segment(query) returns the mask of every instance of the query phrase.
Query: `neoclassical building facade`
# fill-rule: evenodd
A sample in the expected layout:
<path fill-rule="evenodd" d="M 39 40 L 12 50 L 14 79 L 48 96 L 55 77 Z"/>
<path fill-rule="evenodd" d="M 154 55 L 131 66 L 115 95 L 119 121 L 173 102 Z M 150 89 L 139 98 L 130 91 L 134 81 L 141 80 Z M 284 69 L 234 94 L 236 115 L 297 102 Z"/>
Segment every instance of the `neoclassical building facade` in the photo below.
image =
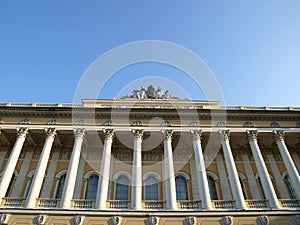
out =
<path fill-rule="evenodd" d="M 300 224 L 300 180 L 299 176 L 300 162 L 300 107 L 272 107 L 222 106 L 217 102 L 179 100 L 162 94 L 158 97 L 145 98 L 135 95 L 119 99 L 103 100 L 83 100 L 82 104 L 22 104 L 4 103 L 0 104 L 0 174 L 0 217 L 3 224 L 173 224 Z"/>

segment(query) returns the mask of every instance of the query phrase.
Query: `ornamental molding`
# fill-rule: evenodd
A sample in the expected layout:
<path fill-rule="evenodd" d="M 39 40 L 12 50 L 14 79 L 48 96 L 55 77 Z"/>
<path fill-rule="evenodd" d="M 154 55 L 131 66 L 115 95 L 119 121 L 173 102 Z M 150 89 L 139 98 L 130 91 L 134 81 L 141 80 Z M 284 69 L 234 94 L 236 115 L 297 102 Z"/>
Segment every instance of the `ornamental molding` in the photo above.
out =
<path fill-rule="evenodd" d="M 149 216 L 149 221 L 150 225 L 158 225 L 159 223 L 160 218 L 157 216 Z"/>
<path fill-rule="evenodd" d="M 112 129 L 107 129 L 105 128 L 102 130 L 104 134 L 106 139 L 113 139 L 114 135 L 114 130 Z"/>
<path fill-rule="evenodd" d="M 226 225 L 233 225 L 234 220 L 233 216 L 223 216 L 223 220 L 225 224 Z"/>
<path fill-rule="evenodd" d="M 40 225 L 44 225 L 46 223 L 47 215 L 39 214 L 38 216 L 37 214 L 36 221 L 37 219 L 37 224 Z"/>
<path fill-rule="evenodd" d="M 161 131 L 163 132 L 164 140 L 167 141 L 172 139 L 173 131 L 174 130 L 168 130 L 170 129 L 166 130 Z"/>
<path fill-rule="evenodd" d="M 85 217 L 81 215 L 74 215 L 74 224 L 77 225 L 82 225 L 84 221 Z"/>
<path fill-rule="evenodd" d="M 4 213 L 2 214 L 0 214 L 0 223 L 3 224 L 8 224 L 8 222 L 10 218 L 10 214 Z"/>
<path fill-rule="evenodd" d="M 79 128 L 75 130 L 74 133 L 76 138 L 84 138 L 85 134 L 85 129 L 81 128 Z"/>
<path fill-rule="evenodd" d="M 196 225 L 197 221 L 197 217 L 193 216 L 187 216 L 186 219 L 188 225 Z"/>
<path fill-rule="evenodd" d="M 132 129 L 132 134 L 134 134 L 135 138 L 142 139 L 143 138 L 144 130 L 142 129 Z"/>
<path fill-rule="evenodd" d="M 269 225 L 270 224 L 269 217 L 265 215 L 260 215 L 262 216 L 258 216 L 258 218 L 262 225 Z"/>
<path fill-rule="evenodd" d="M 284 141 L 284 131 L 282 130 L 274 130 L 273 133 L 276 141 Z"/>
<path fill-rule="evenodd" d="M 123 218 L 122 216 L 113 216 L 111 217 L 112 225 L 120 225 Z"/>
<path fill-rule="evenodd" d="M 46 128 L 45 131 L 47 135 L 47 138 L 54 139 L 56 135 L 56 128 L 50 127 L 51 128 Z"/>
<path fill-rule="evenodd" d="M 256 130 L 247 130 L 246 133 L 247 137 L 249 141 L 257 141 L 258 131 Z"/>
<path fill-rule="evenodd" d="M 191 130 L 192 138 L 193 141 L 201 141 L 202 139 L 202 130 Z"/>
<path fill-rule="evenodd" d="M 218 133 L 219 131 L 219 135 L 222 142 L 227 141 L 231 140 L 230 139 L 230 130 L 219 130 Z"/>
<path fill-rule="evenodd" d="M 17 136 L 22 138 L 26 138 L 26 137 L 28 133 L 28 127 L 19 127 L 21 128 L 17 128 Z"/>

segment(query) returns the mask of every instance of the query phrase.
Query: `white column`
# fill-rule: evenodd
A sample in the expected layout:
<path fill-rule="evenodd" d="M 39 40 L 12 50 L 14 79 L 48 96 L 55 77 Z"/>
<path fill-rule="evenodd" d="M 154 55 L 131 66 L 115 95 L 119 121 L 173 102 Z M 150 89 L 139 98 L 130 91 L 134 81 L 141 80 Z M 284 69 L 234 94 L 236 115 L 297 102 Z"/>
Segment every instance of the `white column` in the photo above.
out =
<path fill-rule="evenodd" d="M 61 146 L 58 146 L 53 149 L 52 150 L 52 155 L 49 166 L 48 165 L 47 173 L 45 177 L 43 187 L 40 196 L 40 198 L 50 198 L 52 193 L 51 192 L 52 187 L 54 182 L 54 178 L 57 171 L 57 166 L 59 159 L 60 152 L 62 148 Z"/>
<path fill-rule="evenodd" d="M 265 164 L 264 159 L 260 151 L 257 141 L 257 131 L 252 130 L 250 131 L 251 130 L 247 131 L 247 134 L 252 152 L 258 171 L 258 172 L 263 189 L 267 199 L 271 208 L 280 208 L 276 194 L 276 193 L 272 184 L 272 182 Z"/>
<path fill-rule="evenodd" d="M 132 187 L 131 204 L 131 208 L 137 210 L 141 210 L 142 208 L 142 151 L 142 146 L 143 130 L 132 130 L 133 133 L 135 137 L 134 138 L 134 150 L 133 157 L 132 178 Z"/>
<path fill-rule="evenodd" d="M 18 129 L 17 138 L 11 153 L 8 160 L 7 161 L 4 169 L 2 175 L 0 185 L 0 200 L 4 197 L 6 193 L 13 174 L 21 151 L 27 134 L 28 132 L 28 128 L 25 128 L 23 127 Z"/>
<path fill-rule="evenodd" d="M 26 175 L 30 166 L 32 158 L 34 147 L 28 147 L 30 148 L 26 149 L 25 157 L 22 164 L 20 171 L 16 179 L 13 190 L 12 191 L 10 196 L 13 197 L 17 198 L 22 196 L 20 195 L 24 184 L 25 183 Z M 24 149 L 23 150 L 24 152 Z"/>
<path fill-rule="evenodd" d="M 112 140 L 114 135 L 114 131 L 111 129 L 104 129 L 104 132 L 105 136 L 103 150 L 101 166 L 99 179 L 97 192 L 96 203 L 96 208 L 99 209 L 106 209 L 106 203 L 107 199 L 110 174 L 111 154 Z"/>
<path fill-rule="evenodd" d="M 232 200 L 232 195 L 230 187 L 228 180 L 228 178 L 224 164 L 223 156 L 221 152 L 219 152 L 216 156 L 217 169 L 218 169 L 219 180 L 221 187 L 221 191 L 223 199 L 224 200 Z"/>
<path fill-rule="evenodd" d="M 40 156 L 39 160 L 29 191 L 26 201 L 25 206 L 27 208 L 34 208 L 36 204 L 36 200 L 39 196 L 43 182 L 44 177 L 46 170 L 47 165 L 51 150 L 52 146 L 56 133 L 55 129 L 53 128 L 48 128 L 46 131 L 47 135 L 43 148 L 42 152 Z"/>
<path fill-rule="evenodd" d="M 165 196 L 166 194 L 166 199 L 167 209 L 177 210 L 176 193 L 176 188 L 174 172 L 174 168 L 172 150 L 172 130 L 165 130 L 164 133 L 164 180 L 166 191 Z"/>
<path fill-rule="evenodd" d="M 75 132 L 75 139 L 71 157 L 66 178 L 62 195 L 62 198 L 60 203 L 60 207 L 65 209 L 69 209 L 71 204 L 71 199 L 72 201 L 76 181 L 76 177 L 79 163 L 80 156 L 85 130 L 83 129 L 77 129 Z"/>
<path fill-rule="evenodd" d="M 76 178 L 76 182 L 75 184 L 73 198 L 76 199 L 80 199 L 81 197 L 81 191 L 84 171 L 86 160 L 85 162 L 85 158 L 81 153 L 81 156 L 79 160 L 79 164 L 77 173 Z"/>
<path fill-rule="evenodd" d="M 289 176 L 295 191 L 298 199 L 300 199 L 300 179 L 299 174 L 293 161 L 290 155 L 286 145 L 284 141 L 284 135 L 283 131 L 274 131 L 275 137 L 276 142 L 280 152 L 285 165 Z"/>
<path fill-rule="evenodd" d="M 245 149 L 243 150 L 242 151 L 242 155 L 243 163 L 245 170 L 248 181 L 250 191 L 252 195 L 252 199 L 260 199 L 260 196 L 259 191 L 257 186 L 257 182 L 255 178 L 254 173 L 252 168 L 251 163 L 249 159 L 248 152 L 247 153 Z"/>
<path fill-rule="evenodd" d="M 192 133 L 193 146 L 195 155 L 195 162 L 197 170 L 197 176 L 200 198 L 202 202 L 202 208 L 208 210 L 212 209 L 212 205 L 211 200 L 208 183 L 207 177 L 205 164 L 201 145 L 201 131 L 195 130 L 193 130 Z"/>
<path fill-rule="evenodd" d="M 222 143 L 222 147 L 226 163 L 226 166 L 229 178 L 231 188 L 233 196 L 236 202 L 236 207 L 239 209 L 245 209 L 246 207 L 244 197 L 240 183 L 239 178 L 234 160 L 231 150 L 229 142 L 229 138 L 230 134 L 229 130 L 223 130 L 219 132 L 220 134 L 221 139 Z"/>

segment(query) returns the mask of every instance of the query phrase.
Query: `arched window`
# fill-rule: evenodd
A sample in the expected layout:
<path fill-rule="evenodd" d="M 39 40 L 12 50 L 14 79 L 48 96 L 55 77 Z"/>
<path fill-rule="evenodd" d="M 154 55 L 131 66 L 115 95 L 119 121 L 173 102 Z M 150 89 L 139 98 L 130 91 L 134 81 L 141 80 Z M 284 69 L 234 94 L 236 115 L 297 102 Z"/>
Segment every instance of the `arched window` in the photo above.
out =
<path fill-rule="evenodd" d="M 283 179 L 286 185 L 291 199 L 297 199 L 297 197 L 294 189 L 291 182 L 290 178 L 287 174 L 283 177 L 285 178 Z"/>
<path fill-rule="evenodd" d="M 218 196 L 216 186 L 215 181 L 213 177 L 209 175 L 207 175 L 208 184 L 210 193 L 211 200 L 218 200 Z"/>
<path fill-rule="evenodd" d="M 26 177 L 27 182 L 26 189 L 23 196 L 25 197 L 23 198 L 27 198 L 28 195 L 31 187 L 32 181 L 35 171 L 36 170 L 33 170 L 29 172 Z"/>
<path fill-rule="evenodd" d="M 240 176 L 239 175 L 239 180 L 241 188 L 242 188 L 242 192 L 245 199 L 249 198 L 248 197 L 246 192 L 245 189 L 244 179 Z"/>
<path fill-rule="evenodd" d="M 158 192 L 158 183 L 157 179 L 153 176 L 149 176 L 145 181 L 145 200 L 157 200 L 159 199 Z"/>
<path fill-rule="evenodd" d="M 119 176 L 116 182 L 116 189 L 115 200 L 128 200 L 129 198 L 129 182 L 128 178 L 124 175 L 120 175 L 122 176 Z"/>
<path fill-rule="evenodd" d="M 95 200 L 96 199 L 98 184 L 99 176 L 95 174 L 92 174 L 88 179 L 87 184 L 85 196 L 85 199 L 91 200 Z"/>
<path fill-rule="evenodd" d="M 261 195 L 262 199 L 266 199 L 265 193 L 263 188 L 262 185 L 260 177 L 258 175 L 257 179 L 259 190 L 259 191 Z"/>
<path fill-rule="evenodd" d="M 180 175 L 175 178 L 176 188 L 176 194 L 177 200 L 188 200 L 187 184 L 186 179 L 182 176 Z"/>
<path fill-rule="evenodd" d="M 10 196 L 12 190 L 14 179 L 15 181 L 15 174 L 14 172 L 11 179 L 7 190 L 5 196 L 6 197 Z"/>
<path fill-rule="evenodd" d="M 62 194 L 65 182 L 66 176 L 66 174 L 62 174 L 64 175 L 61 175 L 58 181 L 57 189 L 56 190 L 55 199 L 61 199 Z"/>

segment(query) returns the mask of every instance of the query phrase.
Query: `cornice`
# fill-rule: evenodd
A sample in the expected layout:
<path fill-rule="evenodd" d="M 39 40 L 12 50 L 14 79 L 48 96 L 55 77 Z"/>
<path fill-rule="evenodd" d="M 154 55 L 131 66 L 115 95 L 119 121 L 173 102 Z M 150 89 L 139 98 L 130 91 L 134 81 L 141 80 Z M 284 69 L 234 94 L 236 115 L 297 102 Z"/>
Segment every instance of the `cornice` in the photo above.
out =
<path fill-rule="evenodd" d="M 80 117 L 90 119 L 94 118 L 98 119 L 103 118 L 108 118 L 112 116 L 120 118 L 128 118 L 128 114 L 130 118 L 144 118 L 144 119 L 156 117 L 171 119 L 189 119 L 196 118 L 200 120 L 211 120 L 213 114 L 213 119 L 218 119 L 225 120 L 224 116 L 226 115 L 226 120 L 231 121 L 300 121 L 300 112 L 292 111 L 264 111 L 242 110 L 228 110 L 225 112 L 224 110 L 194 109 L 180 109 L 172 108 L 174 109 L 150 108 L 135 108 L 131 109 L 125 108 L 126 109 L 118 108 L 79 108 L 73 109 L 69 107 L 46 108 L 22 107 L 2 107 L 0 109 L 0 118 L 10 117 L 27 118 L 65 118 Z"/>

